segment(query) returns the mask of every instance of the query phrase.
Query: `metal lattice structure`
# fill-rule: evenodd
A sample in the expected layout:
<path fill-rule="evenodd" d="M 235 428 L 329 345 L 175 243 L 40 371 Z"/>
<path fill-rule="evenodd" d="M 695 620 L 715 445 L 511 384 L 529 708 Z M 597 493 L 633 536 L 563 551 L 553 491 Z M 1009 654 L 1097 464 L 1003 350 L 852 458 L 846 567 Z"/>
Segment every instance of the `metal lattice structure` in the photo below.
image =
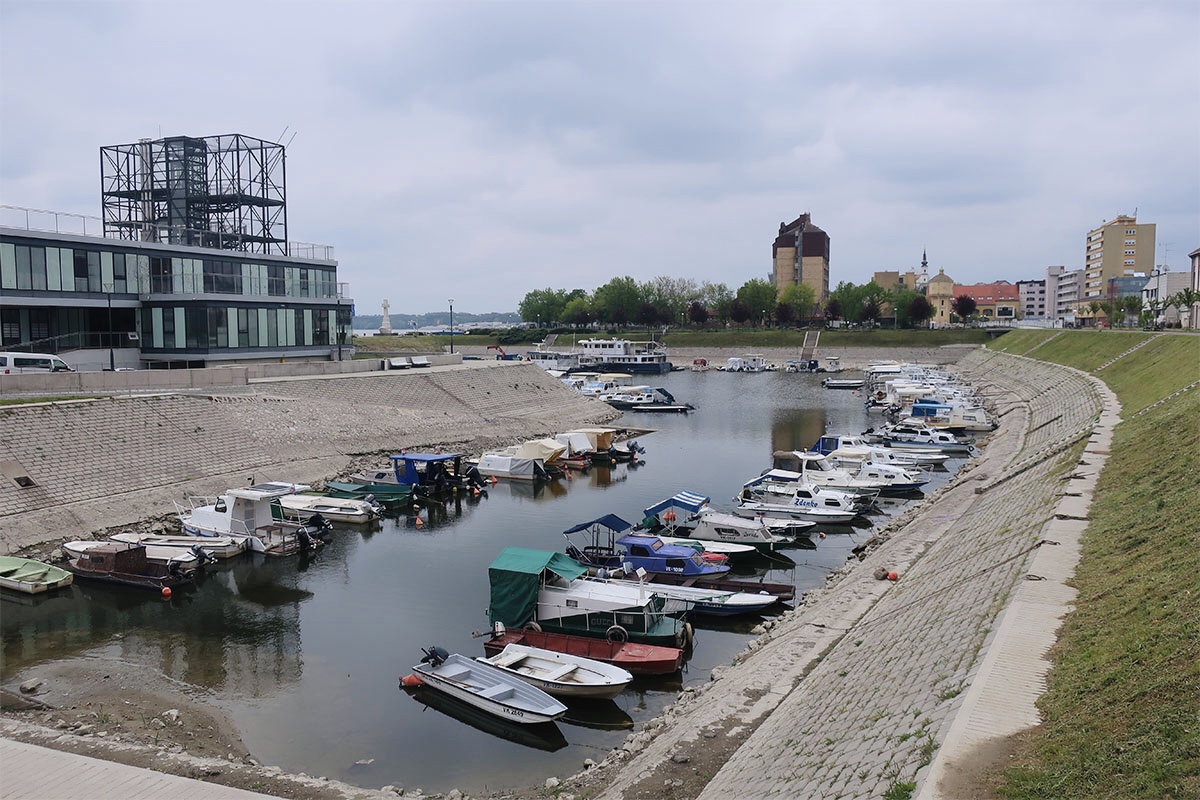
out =
<path fill-rule="evenodd" d="M 237 134 L 208 137 L 172 137 L 101 148 L 101 171 L 104 236 L 115 238 L 263 253 L 288 255 L 285 152 L 284 146 Z"/>

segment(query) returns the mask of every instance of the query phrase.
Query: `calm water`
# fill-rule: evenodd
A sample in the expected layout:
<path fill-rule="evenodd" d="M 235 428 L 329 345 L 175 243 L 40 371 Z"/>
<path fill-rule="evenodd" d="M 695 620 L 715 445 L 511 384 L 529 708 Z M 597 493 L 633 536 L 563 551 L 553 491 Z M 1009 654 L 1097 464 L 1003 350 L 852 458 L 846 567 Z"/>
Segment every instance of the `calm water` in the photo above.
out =
<path fill-rule="evenodd" d="M 247 556 L 211 570 L 194 592 L 166 603 L 149 593 L 79 583 L 63 594 L 29 603 L 4 592 L 2 673 L 7 684 L 18 671 L 40 662 L 84 655 L 150 664 L 174 677 L 209 690 L 232 715 L 251 753 L 264 763 L 371 787 L 393 784 L 430 791 L 495 789 L 540 781 L 545 775 L 573 773 L 587 757 L 599 759 L 634 727 L 658 715 L 680 690 L 681 680 L 640 680 L 613 702 L 574 709 L 568 718 L 532 732 L 463 718 L 462 710 L 398 690 L 396 680 L 421 658 L 420 648 L 435 644 L 472 656 L 482 654 L 482 643 L 470 634 L 487 627 L 488 566 L 505 545 L 560 550 L 563 529 L 610 512 L 636 523 L 644 507 L 684 489 L 708 493 L 717 508 L 727 507 L 742 483 L 770 465 L 771 451 L 807 447 L 824 431 L 857 432 L 878 421 L 867 417 L 857 394 L 821 389 L 817 376 L 770 373 L 754 375 L 679 372 L 657 381 L 699 410 L 687 415 L 626 414 L 623 424 L 657 429 L 639 440 L 647 450 L 644 465 L 601 469 L 540 488 L 503 482 L 481 497 L 422 512 L 419 527 L 413 518 L 386 519 L 368 531 L 343 525 L 330 546 L 308 561 Z M 741 570 L 807 589 L 820 587 L 828 571 L 844 563 L 851 547 L 869 537 L 871 528 L 842 528 L 808 549 L 788 549 L 789 562 L 757 561 Z M 729 663 L 746 642 L 756 617 L 714 625 L 699 621 L 696 645 L 682 675 L 682 685 L 706 682 L 713 667 Z M 950 475 L 938 472 L 933 487 Z"/>

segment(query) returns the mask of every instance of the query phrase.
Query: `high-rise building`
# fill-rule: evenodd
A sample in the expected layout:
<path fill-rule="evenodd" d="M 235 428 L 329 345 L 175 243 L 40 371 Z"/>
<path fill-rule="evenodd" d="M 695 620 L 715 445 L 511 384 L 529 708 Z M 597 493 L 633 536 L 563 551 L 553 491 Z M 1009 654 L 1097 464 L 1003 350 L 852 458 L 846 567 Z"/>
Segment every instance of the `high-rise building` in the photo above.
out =
<path fill-rule="evenodd" d="M 1086 244 L 1084 274 L 1081 289 L 1081 300 L 1105 300 L 1108 279 L 1122 277 L 1139 272 L 1149 274 L 1154 268 L 1156 226 L 1151 223 L 1138 223 L 1135 216 L 1121 215 L 1088 232 Z"/>
<path fill-rule="evenodd" d="M 1019 314 L 1021 319 L 1044 319 L 1047 315 L 1047 280 L 1022 280 L 1017 283 L 1019 295 Z"/>
<path fill-rule="evenodd" d="M 815 303 L 822 304 L 828 299 L 829 290 L 830 240 L 828 234 L 811 223 L 810 214 L 805 213 L 790 223 L 781 223 L 778 235 L 773 244 L 773 262 L 772 279 L 777 291 L 781 293 L 789 286 L 803 284 L 813 289 Z"/>

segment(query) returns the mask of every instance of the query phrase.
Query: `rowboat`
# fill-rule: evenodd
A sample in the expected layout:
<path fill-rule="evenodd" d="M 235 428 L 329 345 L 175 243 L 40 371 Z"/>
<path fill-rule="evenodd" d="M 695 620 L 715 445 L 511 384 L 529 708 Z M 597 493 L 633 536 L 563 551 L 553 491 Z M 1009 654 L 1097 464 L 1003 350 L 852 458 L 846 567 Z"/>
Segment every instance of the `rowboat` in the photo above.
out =
<path fill-rule="evenodd" d="M 62 568 L 31 559 L 9 556 L 0 556 L 0 587 L 10 589 L 28 594 L 36 594 L 71 585 L 74 575 Z"/>
<path fill-rule="evenodd" d="M 620 693 L 632 680 L 632 674 L 622 668 L 584 657 L 520 644 L 509 644 L 500 653 L 475 659 L 505 671 L 555 697 L 601 699 L 611 699 Z"/>
<path fill-rule="evenodd" d="M 567 707 L 543 691 L 499 668 L 435 646 L 423 651 L 425 655 L 412 669 L 421 682 L 493 715 L 524 724 L 551 722 L 565 713 Z"/>
<path fill-rule="evenodd" d="M 681 668 L 684 654 L 679 648 L 650 645 L 631 642 L 611 642 L 604 639 L 543 631 L 535 627 L 523 628 L 507 628 L 498 624 L 492 637 L 484 643 L 485 652 L 490 655 L 498 654 L 511 644 L 523 644 L 557 652 L 576 655 L 614 665 L 634 674 L 657 675 L 673 674 Z"/>
<path fill-rule="evenodd" d="M 303 520 L 307 520 L 318 514 L 323 518 L 333 521 L 351 523 L 367 523 L 379 517 L 383 510 L 382 506 L 374 502 L 374 497 L 369 494 L 362 499 L 344 498 L 305 494 L 292 494 L 279 497 L 279 505 L 286 514 L 296 516 Z"/>

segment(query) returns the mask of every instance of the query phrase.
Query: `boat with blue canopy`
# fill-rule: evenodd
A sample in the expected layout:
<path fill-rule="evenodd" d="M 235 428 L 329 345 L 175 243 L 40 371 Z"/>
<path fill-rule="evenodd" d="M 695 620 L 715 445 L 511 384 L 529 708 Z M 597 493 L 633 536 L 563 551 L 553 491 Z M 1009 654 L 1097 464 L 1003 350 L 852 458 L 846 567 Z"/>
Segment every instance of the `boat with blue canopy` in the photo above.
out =
<path fill-rule="evenodd" d="M 666 543 L 654 534 L 631 533 L 633 525 L 613 513 L 594 520 L 578 524 L 563 533 L 567 541 L 567 554 L 583 565 L 597 569 L 614 570 L 625 568 L 631 571 L 639 568 L 651 573 L 664 573 L 691 576 L 720 576 L 730 571 L 728 565 L 708 562 L 696 548 Z"/>

